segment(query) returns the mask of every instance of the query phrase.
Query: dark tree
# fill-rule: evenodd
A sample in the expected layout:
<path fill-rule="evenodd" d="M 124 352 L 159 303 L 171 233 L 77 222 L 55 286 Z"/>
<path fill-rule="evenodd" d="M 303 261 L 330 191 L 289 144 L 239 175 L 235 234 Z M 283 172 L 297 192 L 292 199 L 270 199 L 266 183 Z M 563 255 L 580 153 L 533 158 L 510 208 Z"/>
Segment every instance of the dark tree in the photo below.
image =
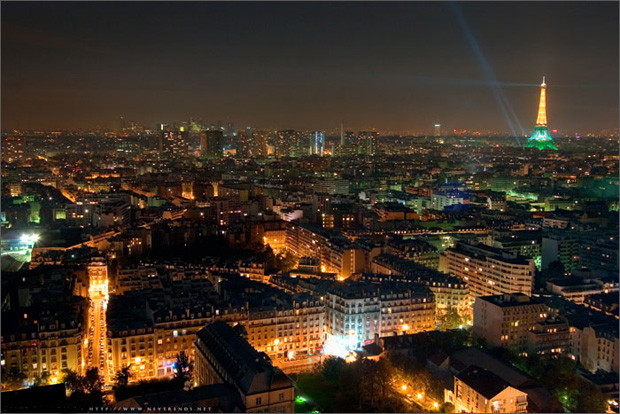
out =
<path fill-rule="evenodd" d="M 23 382 L 27 377 L 17 368 L 13 367 L 14 368 L 7 369 L 5 368 L 1 370 L 1 382 L 2 390 L 7 391 L 17 389 L 21 387 Z"/>
<path fill-rule="evenodd" d="M 328 356 L 322 363 L 321 367 L 321 371 L 324 377 L 329 381 L 336 384 L 339 380 L 343 370 L 346 364 L 344 360 L 340 358 L 332 356 Z"/>
<path fill-rule="evenodd" d="M 118 371 L 116 373 L 114 377 L 115 387 L 118 388 L 126 388 L 128 385 L 129 381 L 133 374 L 132 375 L 131 368 L 131 363 L 130 365 L 123 367 Z"/>
<path fill-rule="evenodd" d="M 193 371 L 193 362 L 189 358 L 185 352 L 182 349 L 177 356 L 176 361 L 174 367 L 174 379 L 178 382 L 183 384 L 191 379 Z"/>
<path fill-rule="evenodd" d="M 82 378 L 77 372 L 69 369 L 64 369 L 62 372 L 62 382 L 64 382 L 67 389 L 72 393 L 81 391 L 83 389 Z"/>
<path fill-rule="evenodd" d="M 456 329 L 466 324 L 466 321 L 459 315 L 458 311 L 454 308 L 450 307 L 445 314 L 441 316 L 439 321 L 440 325 L 442 331 Z"/>

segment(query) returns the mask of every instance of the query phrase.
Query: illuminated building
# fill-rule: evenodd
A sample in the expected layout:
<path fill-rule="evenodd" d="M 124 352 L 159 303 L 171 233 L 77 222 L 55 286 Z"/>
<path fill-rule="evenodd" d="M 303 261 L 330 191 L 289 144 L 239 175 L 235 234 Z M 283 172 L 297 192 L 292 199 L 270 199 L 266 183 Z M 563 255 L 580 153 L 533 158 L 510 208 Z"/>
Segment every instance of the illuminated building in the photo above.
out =
<path fill-rule="evenodd" d="M 18 262 L 23 263 L 31 262 L 31 255 L 39 236 L 36 234 L 30 234 L 26 233 L 22 234 L 16 234 L 7 235 L 6 230 L 1 241 L 1 250 L 2 260 L 5 261 L 6 257 L 4 256 L 10 256 Z"/>
<path fill-rule="evenodd" d="M 323 156 L 324 154 L 325 146 L 325 142 L 324 133 L 320 131 L 316 131 L 315 130 L 314 135 L 313 145 L 311 149 L 310 154 Z"/>
<path fill-rule="evenodd" d="M 297 295 L 289 306 L 281 306 L 277 309 L 250 309 L 248 320 L 241 322 L 247 331 L 249 343 L 258 351 L 266 353 L 276 366 L 287 372 L 291 372 L 311 366 L 319 362 L 319 353 L 324 341 L 323 327 L 325 320 L 325 310 L 323 302 L 307 294 Z"/>
<path fill-rule="evenodd" d="M 23 160 L 25 156 L 26 145 L 24 137 L 8 136 L 4 135 L 2 139 L 2 153 L 1 158 L 3 163 L 9 163 Z"/>
<path fill-rule="evenodd" d="M 534 260 L 516 254 L 492 247 L 480 244 L 467 244 L 459 242 L 454 247 L 446 249 L 445 254 L 448 272 L 467 282 L 472 299 L 481 296 L 500 294 L 507 294 L 519 292 L 527 295 L 531 294 L 535 269 Z"/>
<path fill-rule="evenodd" d="M 552 354 L 569 353 L 571 348 L 570 331 L 568 322 L 561 318 L 549 318 L 549 319 L 538 321 L 532 330 L 528 332 L 527 343 L 527 347 L 528 353 L 537 354 Z"/>
<path fill-rule="evenodd" d="M 430 290 L 420 285 L 384 282 L 379 287 L 379 295 L 381 311 L 380 328 L 380 336 L 385 336 L 399 334 L 408 334 L 432 330 L 435 326 L 435 308 L 434 297 Z"/>
<path fill-rule="evenodd" d="M 89 288 L 90 296 L 108 296 L 108 268 L 104 258 L 94 258 L 88 265 L 87 267 L 89 279 Z"/>
<path fill-rule="evenodd" d="M 573 270 L 569 276 L 562 276 L 545 281 L 547 290 L 553 294 L 561 296 L 566 299 L 581 305 L 588 296 L 608 292 L 618 292 L 618 284 L 617 271 L 613 273 L 604 271 L 593 271 L 587 269 Z"/>
<path fill-rule="evenodd" d="M 399 203 L 378 203 L 373 206 L 373 212 L 377 213 L 379 217 L 378 220 L 381 222 L 396 220 L 412 220 L 419 219 L 419 215 L 415 212 L 409 208 Z"/>
<path fill-rule="evenodd" d="M 561 262 L 564 268 L 564 273 L 569 273 L 578 267 L 578 258 L 580 245 L 581 243 L 579 239 L 574 233 L 564 232 L 557 232 L 542 237 L 541 252 L 541 266 L 543 270 L 548 269 L 549 265 L 555 261 Z"/>
<path fill-rule="evenodd" d="M 388 254 L 382 254 L 372 260 L 371 267 L 372 273 L 359 275 L 360 280 L 366 280 L 376 283 L 382 283 L 386 281 L 393 281 L 423 284 L 434 294 L 435 316 L 437 321 L 450 310 L 455 310 L 464 320 L 471 320 L 472 314 L 471 301 L 467 282 L 456 277 L 445 274 L 411 261 Z"/>
<path fill-rule="evenodd" d="M 25 375 L 25 382 L 21 385 L 30 385 L 38 378 L 47 376 L 50 383 L 58 382 L 63 369 L 71 369 L 79 373 L 83 372 L 85 354 L 82 347 L 86 332 L 88 300 L 82 297 L 72 295 L 72 287 L 67 284 L 64 277 L 64 271 L 49 271 L 40 269 L 26 273 L 29 277 L 8 278 L 3 271 L 3 295 L 1 337 L 0 341 L 1 355 L 0 368 L 3 373 L 14 370 Z M 3 379 L 3 392 L 6 384 Z"/>
<path fill-rule="evenodd" d="M 235 387 L 241 396 L 241 400 L 246 412 L 260 412 L 287 413 L 294 412 L 295 398 L 295 392 L 291 380 L 280 370 L 272 365 L 268 356 L 256 350 L 232 328 L 223 322 L 215 322 L 200 330 L 196 336 L 195 349 L 195 379 L 198 386 L 222 383 L 229 384 Z"/>
<path fill-rule="evenodd" d="M 546 85 L 544 77 L 541 85 L 539 107 L 535 128 L 533 134 L 528 139 L 526 147 L 529 148 L 536 148 L 539 150 L 557 150 L 552 138 L 549 133 L 547 123 L 546 98 Z"/>
<path fill-rule="evenodd" d="M 276 252 L 280 251 L 284 249 L 286 244 L 286 229 L 275 228 L 277 229 L 264 229 L 263 236 L 263 244 L 268 245 Z"/>
<path fill-rule="evenodd" d="M 247 127 L 245 131 L 241 131 L 237 134 L 236 149 L 236 155 L 242 158 L 246 158 L 251 156 L 251 150 L 252 132 L 251 127 Z"/>
<path fill-rule="evenodd" d="M 581 339 L 579 359 L 580 363 L 590 372 L 595 373 L 600 370 L 617 373 L 619 372 L 619 344 L 618 325 L 608 324 L 604 326 L 589 326 L 584 328 L 581 334 Z"/>
<path fill-rule="evenodd" d="M 433 294 L 426 288 L 419 285 L 389 282 L 384 282 L 380 285 L 355 281 L 347 280 L 332 286 L 328 291 L 326 297 L 326 333 L 337 340 L 345 341 L 349 351 L 361 347 L 364 343 L 373 342 L 376 333 L 380 336 L 388 336 L 396 334 L 407 334 L 434 329 L 435 309 Z"/>
<path fill-rule="evenodd" d="M 251 140 L 250 139 L 251 145 L 251 152 L 253 157 L 261 158 L 267 156 L 267 139 L 268 135 L 267 131 L 260 131 L 258 130 L 253 132 Z"/>
<path fill-rule="evenodd" d="M 511 347 L 522 349 L 526 346 L 528 339 L 528 332 L 534 329 L 538 323 L 547 320 L 549 313 L 549 307 L 540 300 L 521 293 L 477 297 L 474 304 L 473 334 L 477 337 L 484 338 L 490 346 Z"/>
<path fill-rule="evenodd" d="M 110 200 L 105 200 L 94 206 L 93 225 L 97 227 L 126 226 L 130 223 L 131 217 L 131 206 L 123 200 L 119 199 L 112 199 Z"/>
<path fill-rule="evenodd" d="M 521 231 L 517 232 L 507 231 L 492 231 L 487 237 L 485 244 L 520 255 L 534 259 L 537 267 L 540 268 L 541 262 L 541 246 L 542 246 L 540 233 L 535 231 L 536 232 Z"/>
<path fill-rule="evenodd" d="M 276 157 L 299 156 L 298 149 L 299 142 L 301 138 L 299 133 L 294 130 L 282 130 L 284 131 L 279 131 L 275 134 L 274 141 L 275 153 Z"/>
<path fill-rule="evenodd" d="M 431 196 L 431 203 L 430 208 L 434 210 L 438 210 L 443 211 L 446 207 L 454 205 L 463 204 L 469 203 L 469 199 L 461 192 L 434 192 Z"/>
<path fill-rule="evenodd" d="M 434 137 L 441 137 L 441 125 L 439 123 L 435 123 L 437 124 L 434 124 Z"/>
<path fill-rule="evenodd" d="M 427 242 L 419 239 L 403 239 L 402 236 L 394 235 L 387 242 L 385 251 L 398 257 L 412 261 L 432 269 L 438 269 L 439 255 L 437 248 L 436 248 Z"/>
<path fill-rule="evenodd" d="M 188 152 L 188 131 L 185 127 L 181 127 L 177 130 L 168 130 L 162 123 L 160 134 L 159 148 L 160 154 L 167 156 L 172 156 L 176 157 L 181 156 L 186 156 Z"/>
<path fill-rule="evenodd" d="M 265 274 L 265 262 L 255 262 L 249 261 L 247 262 L 241 262 L 238 267 L 238 271 L 242 277 L 246 277 L 252 280 L 255 280 L 263 283 L 267 281 L 267 278 Z"/>
<path fill-rule="evenodd" d="M 286 294 L 266 285 L 235 276 L 231 281 L 213 276 L 211 280 L 227 295 L 241 297 L 240 290 L 251 287 L 277 293 L 280 299 L 271 306 L 229 307 L 225 305 L 218 307 L 204 301 L 199 304 L 198 294 L 209 290 L 210 283 L 203 278 L 179 280 L 164 286 L 152 282 L 160 278 L 152 275 L 146 267 L 143 271 L 134 275 L 133 290 L 127 285 L 129 274 L 124 272 L 121 283 L 125 294 L 113 297 L 108 310 L 108 378 L 123 367 L 131 364 L 132 381 L 173 375 L 174 364 L 180 351 L 184 351 L 191 360 L 194 356 L 193 344 L 198 330 L 211 322 L 220 321 L 234 325 L 241 324 L 248 334 L 248 340 L 255 349 L 268 355 L 275 365 L 287 372 L 292 372 L 307 368 L 319 362 L 319 352 L 324 340 L 323 331 L 325 310 L 322 302 L 314 299 L 307 294 L 293 295 Z M 164 292 L 173 296 L 165 300 Z M 258 299 L 271 294 L 255 295 Z M 173 292 L 195 292 L 193 293 L 177 294 Z M 160 309 L 152 308 L 159 304 Z M 189 306 L 189 302 L 197 304 Z"/>
<path fill-rule="evenodd" d="M 358 137 L 359 143 L 357 147 L 358 149 L 358 154 L 370 156 L 375 155 L 376 151 L 376 144 L 378 136 L 378 133 L 373 131 L 361 131 Z"/>
<path fill-rule="evenodd" d="M 364 271 L 367 262 L 371 262 L 369 256 L 372 252 L 347 240 L 344 236 L 316 226 L 304 224 L 302 225 L 296 224 L 288 226 L 286 240 L 286 248 L 290 250 L 298 257 L 313 257 L 319 259 L 324 272 L 329 272 L 336 273 L 344 278 L 348 277 L 352 274 Z"/>
<path fill-rule="evenodd" d="M 202 131 L 200 135 L 200 140 L 201 156 L 210 159 L 214 159 L 221 158 L 223 153 L 224 143 L 224 136 L 222 131 L 218 130 L 208 130 L 206 131 Z"/>
<path fill-rule="evenodd" d="M 82 365 L 83 352 L 82 348 L 83 340 L 82 316 L 79 309 L 52 309 L 48 308 L 47 312 L 36 312 L 30 309 L 19 315 L 14 312 L 3 311 L 2 356 L 2 370 L 8 370 L 15 369 L 24 374 L 28 383 L 45 374 L 50 375 L 50 381 L 58 381 L 64 369 L 69 369 L 79 372 L 83 372 Z"/>
<path fill-rule="evenodd" d="M 591 241 L 587 243 L 581 243 L 579 251 L 579 261 L 581 266 L 591 269 L 605 269 L 605 270 L 618 272 L 619 266 L 619 251 L 618 238 L 613 236 L 609 238 L 600 238 L 595 241 Z"/>
<path fill-rule="evenodd" d="M 513 387 L 497 375 L 478 366 L 472 365 L 460 372 L 454 376 L 454 412 L 486 413 L 526 413 L 528 404 L 527 393 L 519 390 Z"/>
<path fill-rule="evenodd" d="M 341 284 L 336 285 L 329 290 L 326 296 L 325 313 L 326 332 L 330 342 L 330 336 L 345 343 L 348 351 L 361 347 L 365 341 L 373 341 L 376 334 L 381 333 L 381 309 L 378 286 L 363 282 L 345 281 Z"/>
<path fill-rule="evenodd" d="M 331 194 L 329 195 L 339 194 L 348 195 L 350 191 L 350 182 L 347 180 L 336 178 L 321 178 L 315 180 L 312 184 L 313 191 L 318 194 Z"/>

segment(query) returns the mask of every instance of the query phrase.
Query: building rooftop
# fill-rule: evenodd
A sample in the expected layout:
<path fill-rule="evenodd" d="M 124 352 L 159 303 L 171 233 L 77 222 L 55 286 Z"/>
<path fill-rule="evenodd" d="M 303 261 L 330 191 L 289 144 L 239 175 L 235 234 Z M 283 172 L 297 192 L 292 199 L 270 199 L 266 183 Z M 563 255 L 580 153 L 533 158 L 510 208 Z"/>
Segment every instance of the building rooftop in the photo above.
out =
<path fill-rule="evenodd" d="M 512 293 L 510 294 L 506 294 L 486 296 L 477 297 L 476 300 L 483 300 L 490 303 L 500 307 L 505 307 L 524 306 L 543 303 L 542 301 L 534 297 L 531 297 L 522 293 Z"/>
<path fill-rule="evenodd" d="M 255 350 L 248 342 L 236 333 L 226 322 L 215 322 L 202 329 L 197 333 L 196 346 L 201 349 L 207 349 L 213 356 L 234 382 L 236 387 L 245 395 L 254 394 L 292 386 L 290 379 L 277 368 L 272 366 L 270 359 L 266 355 Z"/>
<path fill-rule="evenodd" d="M 454 247 L 448 248 L 447 251 L 452 251 L 480 259 L 490 258 L 504 262 L 519 265 L 527 265 L 531 260 L 524 256 L 508 252 L 502 249 L 478 243 L 471 244 L 469 243 L 457 242 Z"/>
<path fill-rule="evenodd" d="M 456 377 L 457 378 L 465 383 L 487 399 L 491 399 L 505 389 L 511 385 L 503 380 L 501 378 L 490 371 L 475 365 L 471 365 L 457 374 Z"/>

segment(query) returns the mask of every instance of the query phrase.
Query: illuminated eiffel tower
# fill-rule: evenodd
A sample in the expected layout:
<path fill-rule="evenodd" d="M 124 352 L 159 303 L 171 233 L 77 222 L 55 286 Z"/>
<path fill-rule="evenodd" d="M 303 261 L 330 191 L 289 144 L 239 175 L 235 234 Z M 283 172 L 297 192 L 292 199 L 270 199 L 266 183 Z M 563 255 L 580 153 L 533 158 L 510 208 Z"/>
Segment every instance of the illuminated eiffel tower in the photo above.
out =
<path fill-rule="evenodd" d="M 538 114 L 534 132 L 528 139 L 526 147 L 531 148 L 537 148 L 540 150 L 558 150 L 554 143 L 552 138 L 549 133 L 547 124 L 546 103 L 546 86 L 545 79 L 543 76 L 543 83 L 541 84 L 540 99 Z"/>

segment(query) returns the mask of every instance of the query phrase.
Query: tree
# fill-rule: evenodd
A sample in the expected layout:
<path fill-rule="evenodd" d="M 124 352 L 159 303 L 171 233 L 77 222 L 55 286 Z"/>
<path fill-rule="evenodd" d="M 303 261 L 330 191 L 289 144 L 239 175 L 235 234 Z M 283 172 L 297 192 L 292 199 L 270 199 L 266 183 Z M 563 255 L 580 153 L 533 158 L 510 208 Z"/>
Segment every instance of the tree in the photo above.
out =
<path fill-rule="evenodd" d="M 33 387 L 48 385 L 50 377 L 50 373 L 46 370 L 40 377 L 36 377 L 33 383 Z"/>
<path fill-rule="evenodd" d="M 321 372 L 324 377 L 329 381 L 333 383 L 337 383 L 341 376 L 343 369 L 346 364 L 344 360 L 340 358 L 334 356 L 330 356 L 323 360 L 321 367 Z"/>
<path fill-rule="evenodd" d="M 191 379 L 193 371 L 193 363 L 182 349 L 177 356 L 176 361 L 174 365 L 174 379 L 179 382 L 183 384 Z"/>
<path fill-rule="evenodd" d="M 69 369 L 64 369 L 62 372 L 62 382 L 64 382 L 66 387 L 72 393 L 80 391 L 83 388 L 82 383 L 82 379 L 80 375 L 76 371 Z"/>
<path fill-rule="evenodd" d="M 446 402 L 441 405 L 441 409 L 440 411 L 444 413 L 454 413 L 454 406 L 452 403 Z"/>
<path fill-rule="evenodd" d="M 127 366 L 123 367 L 118 371 L 116 373 L 114 377 L 115 388 L 127 388 L 130 378 L 134 375 L 131 371 L 131 363 Z"/>
<path fill-rule="evenodd" d="M 575 412 L 601 413 L 606 412 L 607 406 L 607 399 L 606 397 L 599 388 L 587 381 L 581 380 L 576 400 Z"/>
<path fill-rule="evenodd" d="M 63 381 L 71 393 L 70 402 L 74 409 L 86 410 L 90 407 L 103 407 L 107 404 L 103 396 L 103 381 L 96 367 L 90 367 L 86 372 L 84 376 L 79 375 L 75 371 L 68 369 L 63 370 Z"/>
<path fill-rule="evenodd" d="M 395 375 L 395 370 L 393 366 L 388 358 L 381 358 L 378 362 L 376 366 L 376 383 L 381 393 L 382 400 L 386 398 L 392 386 L 392 381 Z"/>
<path fill-rule="evenodd" d="M 285 273 L 289 272 L 295 268 L 298 264 L 298 260 L 296 256 L 288 251 L 283 253 L 285 254 L 280 253 L 276 256 L 275 261 L 276 267 L 281 271 Z"/>
<path fill-rule="evenodd" d="M 17 389 L 21 388 L 23 383 L 27 378 L 18 368 L 14 367 L 8 369 L 5 368 L 1 370 L 1 385 L 3 391 L 8 391 Z"/>
<path fill-rule="evenodd" d="M 440 326 L 442 331 L 460 328 L 467 323 L 464 318 L 462 318 L 456 309 L 452 307 L 449 307 L 446 313 L 439 318 Z"/>
<path fill-rule="evenodd" d="M 96 393 L 101 392 L 104 384 L 103 380 L 99 374 L 98 369 L 99 368 L 93 367 L 87 369 L 82 381 L 83 383 L 83 390 L 88 393 L 92 394 Z"/>

